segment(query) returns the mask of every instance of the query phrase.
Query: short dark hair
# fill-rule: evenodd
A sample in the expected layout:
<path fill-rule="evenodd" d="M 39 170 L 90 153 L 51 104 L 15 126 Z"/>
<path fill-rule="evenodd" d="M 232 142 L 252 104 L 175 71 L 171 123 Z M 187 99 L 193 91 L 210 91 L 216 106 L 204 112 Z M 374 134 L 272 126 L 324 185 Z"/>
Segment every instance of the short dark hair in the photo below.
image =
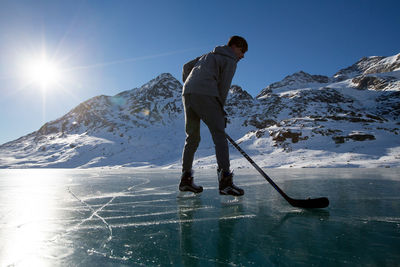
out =
<path fill-rule="evenodd" d="M 231 36 L 229 40 L 227 45 L 230 46 L 234 45 L 242 49 L 244 51 L 242 52 L 247 52 L 248 48 L 248 46 L 247 42 L 243 37 L 237 36 Z"/>

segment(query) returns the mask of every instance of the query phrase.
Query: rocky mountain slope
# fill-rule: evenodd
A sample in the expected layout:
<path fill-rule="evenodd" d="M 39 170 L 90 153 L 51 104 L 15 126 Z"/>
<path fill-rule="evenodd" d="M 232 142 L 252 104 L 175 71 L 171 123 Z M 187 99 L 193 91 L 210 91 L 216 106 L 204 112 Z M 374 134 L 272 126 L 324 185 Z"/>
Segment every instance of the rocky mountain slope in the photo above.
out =
<path fill-rule="evenodd" d="M 331 77 L 310 74 L 300 71 L 266 87 L 254 98 L 239 86 L 232 86 L 225 108 L 229 115 L 228 133 L 237 140 L 241 146 L 263 167 L 400 167 L 400 54 L 390 57 L 373 57 L 363 58 L 350 67 L 341 70 Z M 181 98 L 182 84 L 169 74 L 162 74 L 143 86 L 111 96 L 97 96 L 82 103 L 59 119 L 46 123 L 37 131 L 0 146 L 0 167 L 22 168 L 31 167 L 81 167 L 116 166 L 144 167 L 155 166 L 170 168 L 180 168 L 180 160 L 184 139 L 184 118 Z M 214 149 L 211 138 L 206 127 L 202 127 L 202 141 L 196 158 L 195 167 L 215 167 Z M 232 147 L 232 164 L 234 168 L 250 167 Z"/>

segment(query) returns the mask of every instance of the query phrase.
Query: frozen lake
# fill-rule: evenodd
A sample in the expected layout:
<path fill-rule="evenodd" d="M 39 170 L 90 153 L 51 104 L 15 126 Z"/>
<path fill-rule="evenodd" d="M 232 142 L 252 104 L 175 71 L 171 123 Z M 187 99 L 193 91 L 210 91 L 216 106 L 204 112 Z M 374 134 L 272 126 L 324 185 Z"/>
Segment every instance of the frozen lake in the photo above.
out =
<path fill-rule="evenodd" d="M 292 198 L 301 198 L 327 196 L 331 202 L 329 208 L 316 210 L 303 210 L 291 207 L 255 170 L 236 170 L 235 182 L 245 189 L 246 195 L 238 200 L 218 196 L 216 170 L 200 170 L 195 173 L 197 183 L 203 185 L 205 190 L 201 196 L 181 199 L 176 197 L 179 172 L 170 170 L 141 170 L 75 169 L 69 170 L 43 169 L 39 170 L 0 170 L 0 266 L 211 266 L 400 266 L 400 169 L 277 169 L 265 170 L 278 185 Z"/>

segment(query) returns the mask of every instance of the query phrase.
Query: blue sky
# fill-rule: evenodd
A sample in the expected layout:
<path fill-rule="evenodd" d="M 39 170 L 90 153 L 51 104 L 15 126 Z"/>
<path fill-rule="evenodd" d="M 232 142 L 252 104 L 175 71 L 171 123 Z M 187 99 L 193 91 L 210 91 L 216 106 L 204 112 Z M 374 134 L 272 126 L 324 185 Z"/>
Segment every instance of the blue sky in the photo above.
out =
<path fill-rule="evenodd" d="M 288 75 L 301 70 L 309 73 L 331 76 L 340 69 L 349 66 L 364 56 L 389 56 L 400 52 L 400 26 L 400 1 L 387 1 L 349 0 L 345 1 L 303 0 L 258 1 L 160 0 L 113 0 L 26 1 L 0 0 L 0 122 L 2 126 L 0 134 L 0 144 L 17 138 L 40 128 L 45 122 L 59 118 L 81 102 L 97 95 L 111 95 L 140 86 L 160 74 L 167 71 L 180 80 L 182 64 L 213 49 L 215 46 L 225 44 L 231 35 L 240 35 L 246 38 L 249 44 L 249 50 L 244 59 L 239 63 L 233 83 L 241 86 L 254 96 L 271 83 L 281 80 Z M 42 53 L 56 63 L 61 71 L 60 80 L 44 91 L 38 83 L 28 83 L 24 68 L 35 56 Z"/>

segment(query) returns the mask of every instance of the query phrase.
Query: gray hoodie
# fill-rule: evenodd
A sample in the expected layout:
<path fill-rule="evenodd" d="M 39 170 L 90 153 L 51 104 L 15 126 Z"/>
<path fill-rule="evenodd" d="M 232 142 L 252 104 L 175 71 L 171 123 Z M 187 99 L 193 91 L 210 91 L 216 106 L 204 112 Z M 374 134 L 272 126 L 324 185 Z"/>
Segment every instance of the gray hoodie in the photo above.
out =
<path fill-rule="evenodd" d="M 238 60 L 232 49 L 228 46 L 218 46 L 213 51 L 187 63 L 183 67 L 183 77 L 184 85 L 182 94 L 199 94 L 213 96 L 218 98 L 222 105 L 224 106 L 227 96 L 236 68 Z"/>

